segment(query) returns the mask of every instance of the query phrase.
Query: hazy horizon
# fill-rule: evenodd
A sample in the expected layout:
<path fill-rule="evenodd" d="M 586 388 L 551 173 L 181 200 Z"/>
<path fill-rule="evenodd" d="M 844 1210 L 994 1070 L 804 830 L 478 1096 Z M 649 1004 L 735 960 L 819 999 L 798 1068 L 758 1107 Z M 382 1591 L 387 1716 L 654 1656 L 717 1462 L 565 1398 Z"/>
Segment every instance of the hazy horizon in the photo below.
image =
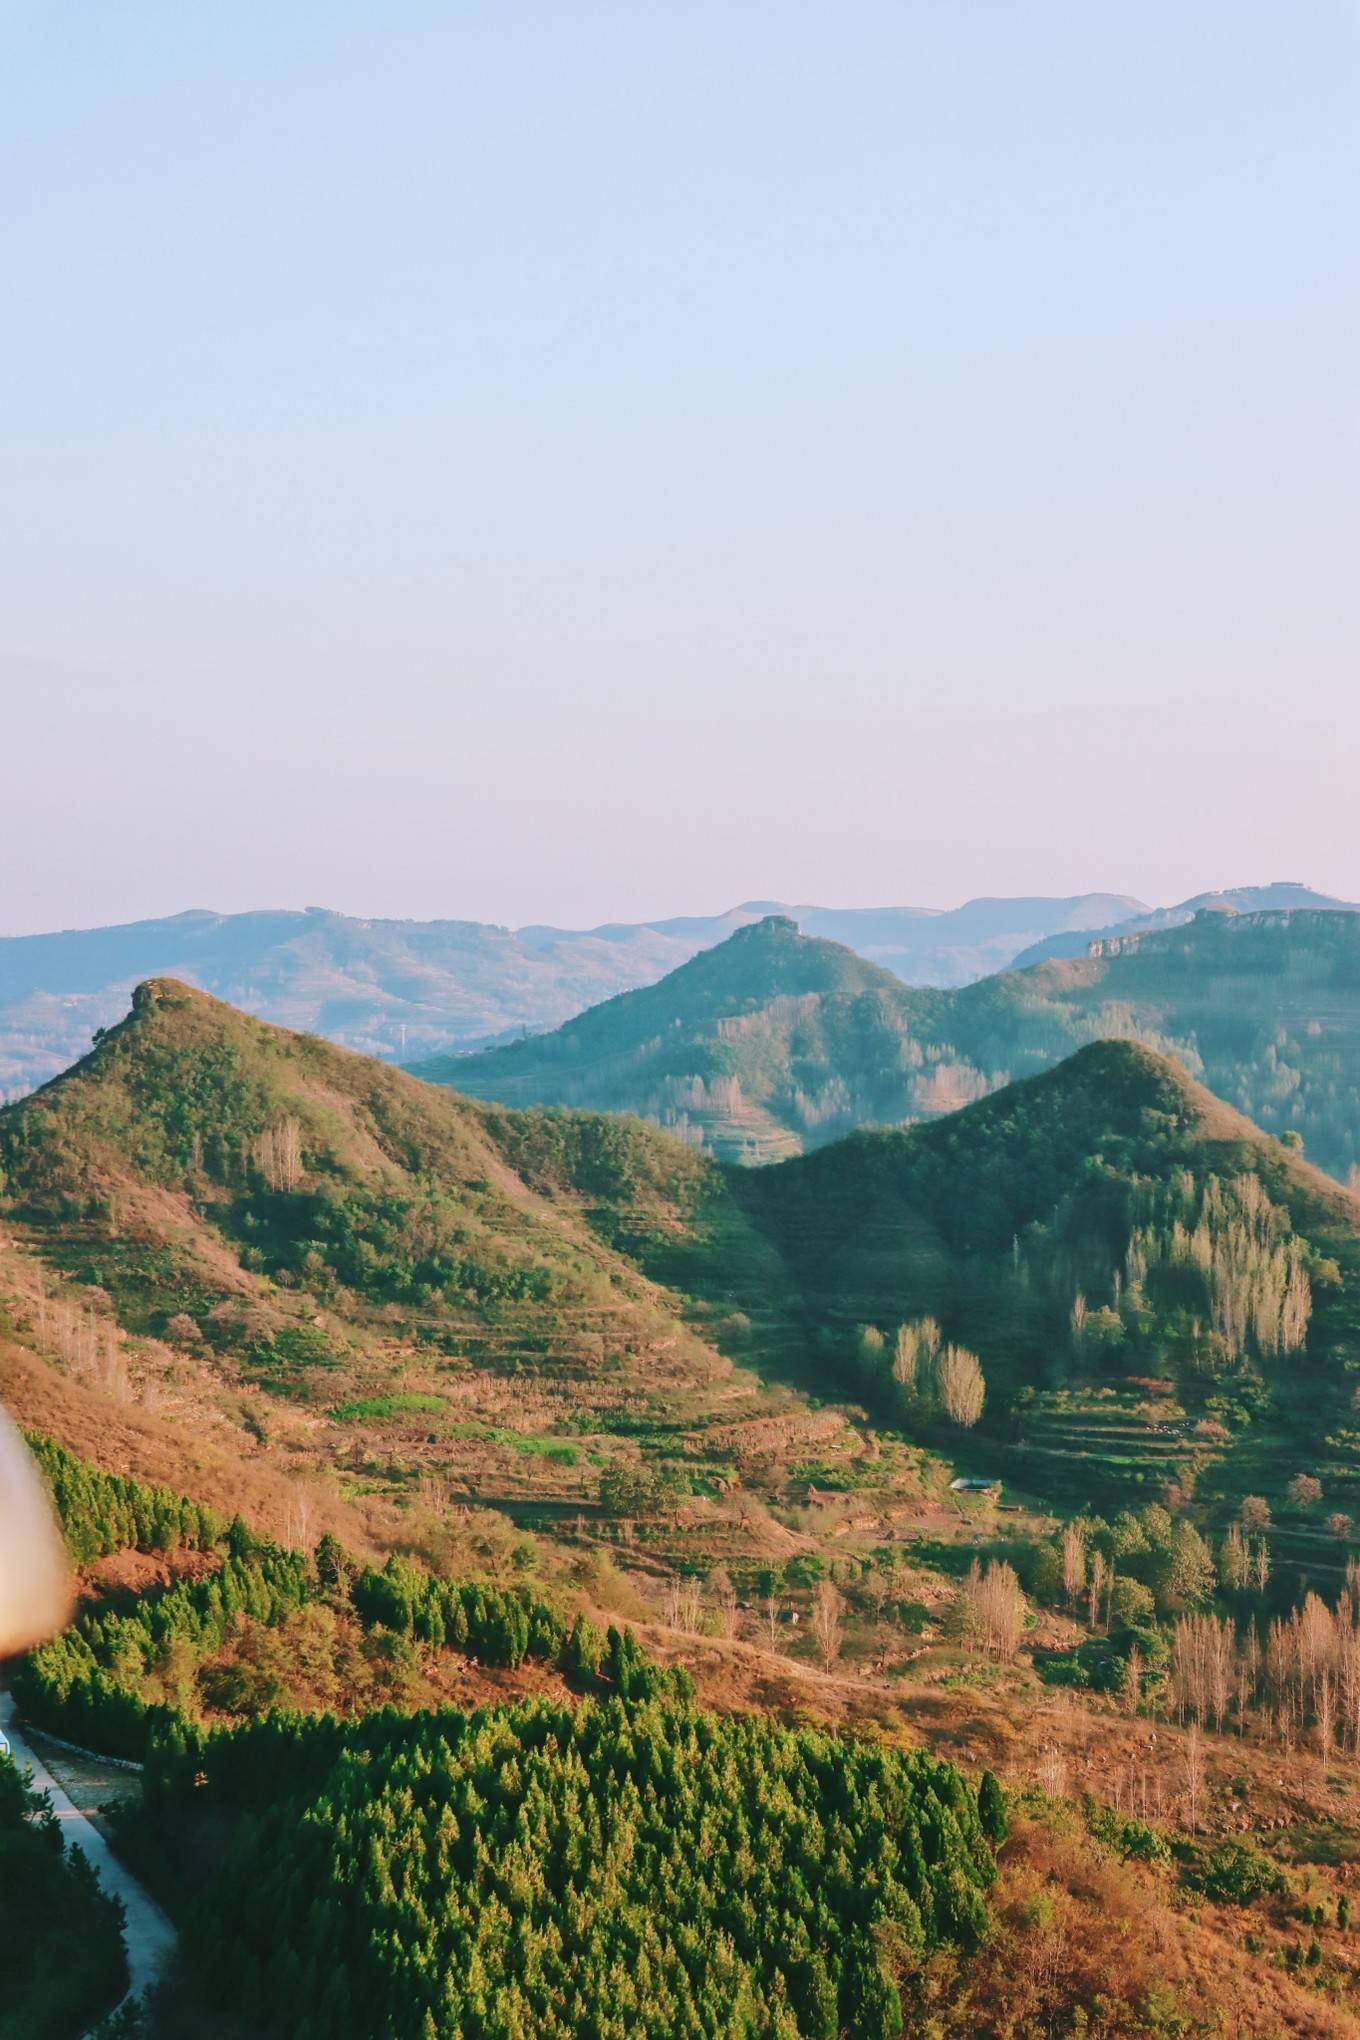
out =
<path fill-rule="evenodd" d="M 221 915 L 322 912 L 365 921 L 474 923 L 520 930 L 537 926 L 555 926 L 566 932 L 586 932 L 610 925 L 645 925 L 677 920 L 713 918 L 757 904 L 793 909 L 813 908 L 834 912 L 914 910 L 929 916 L 949 914 L 981 900 L 1062 899 L 1101 895 L 1133 899 L 1146 909 L 1170 908 L 1198 894 L 1294 882 L 1354 905 L 1349 896 L 1303 876 L 1274 874 L 1271 878 L 1235 879 L 1212 885 L 1192 885 L 1177 895 L 1152 899 L 1126 886 L 1076 887 L 1059 892 L 1013 893 L 994 887 L 956 899 L 937 901 L 906 898 L 829 899 L 760 893 L 678 904 L 625 916 L 609 912 L 572 922 L 554 921 L 547 915 L 529 915 L 510 922 L 492 915 L 457 910 L 411 913 L 359 908 L 336 900 L 260 899 L 229 907 L 196 900 L 142 914 L 120 914 L 110 919 L 29 927 L 0 927 L 0 939 L 79 932 L 166 919 L 197 912 Z"/>
<path fill-rule="evenodd" d="M 1360 307 L 1351 213 L 1359 169 L 1357 17 L 1341 4 L 1097 10 L 1061 3 L 1012 13 L 869 1 L 851 14 L 798 5 L 406 10 L 397 19 L 342 5 L 184 13 L 156 1 L 129 14 L 18 10 L 6 47 L 14 88 L 0 149 L 15 300 L 0 448 L 12 484 L 0 505 L 0 732 L 11 767 L 0 812 L 0 930 L 19 932 L 311 900 L 363 915 L 591 925 L 774 899 L 943 906 L 977 895 L 1121 891 L 1157 903 L 1295 872 L 1324 891 L 1360 896 L 1354 830 Z"/>

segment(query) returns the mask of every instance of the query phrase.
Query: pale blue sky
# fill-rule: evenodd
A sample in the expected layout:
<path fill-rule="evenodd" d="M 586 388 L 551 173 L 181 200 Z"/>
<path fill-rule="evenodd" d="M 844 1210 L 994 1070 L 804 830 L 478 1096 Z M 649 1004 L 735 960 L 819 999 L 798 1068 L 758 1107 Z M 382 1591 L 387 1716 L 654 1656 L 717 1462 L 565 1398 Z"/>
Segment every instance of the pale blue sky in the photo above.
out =
<path fill-rule="evenodd" d="M 577 922 L 716 908 L 746 896 L 945 905 L 977 892 L 1132 890 L 1159 902 L 1208 886 L 1294 877 L 1360 898 L 1360 676 L 1357 672 L 1360 14 L 1350 2 L 1142 4 L 734 0 L 192 7 L 1 3 L 4 320 L 0 343 L 0 933 L 111 920 L 184 907 L 325 904 L 360 912 Z"/>

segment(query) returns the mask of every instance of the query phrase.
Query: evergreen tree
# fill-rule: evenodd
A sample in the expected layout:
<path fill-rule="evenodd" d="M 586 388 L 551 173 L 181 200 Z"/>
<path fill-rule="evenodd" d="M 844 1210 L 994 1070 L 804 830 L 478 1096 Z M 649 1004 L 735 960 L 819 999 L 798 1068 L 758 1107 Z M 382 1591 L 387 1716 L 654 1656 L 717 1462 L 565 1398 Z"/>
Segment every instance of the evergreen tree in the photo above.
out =
<path fill-rule="evenodd" d="M 978 1814 L 983 1833 L 994 1847 L 999 1847 L 1007 1839 L 1009 1831 L 1004 1795 L 997 1779 L 990 1769 L 983 1772 L 978 1789 Z"/>

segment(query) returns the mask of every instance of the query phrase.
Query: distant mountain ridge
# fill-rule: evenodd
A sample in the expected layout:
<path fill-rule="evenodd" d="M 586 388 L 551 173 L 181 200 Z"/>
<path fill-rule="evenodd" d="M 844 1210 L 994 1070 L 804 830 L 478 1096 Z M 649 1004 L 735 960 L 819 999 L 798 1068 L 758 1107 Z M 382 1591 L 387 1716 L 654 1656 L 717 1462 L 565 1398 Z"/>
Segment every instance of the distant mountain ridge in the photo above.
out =
<path fill-rule="evenodd" d="M 892 1124 L 929 1117 L 984 1095 L 993 1086 L 975 1069 L 958 1088 L 948 1038 L 951 995 L 939 988 L 913 987 L 844 945 L 806 933 L 786 914 L 772 913 L 698 954 L 658 982 L 590 1008 L 556 1030 L 478 1054 L 439 1057 L 411 1065 L 413 1073 L 476 1097 L 508 1105 L 542 1104 L 637 1114 L 728 1161 L 763 1163 L 798 1154 L 866 1124 Z"/>
<path fill-rule="evenodd" d="M 1135 913 L 1098 930 L 1058 931 L 1020 950 L 1011 961 L 1017 969 L 1043 961 L 1076 957 L 1086 954 L 1093 941 L 1163 930 L 1185 925 L 1201 912 L 1256 914 L 1267 912 L 1312 911 L 1360 912 L 1360 905 L 1319 893 L 1296 881 L 1276 881 L 1264 886 L 1235 888 L 1202 893 L 1171 907 Z"/>
<path fill-rule="evenodd" d="M 771 914 L 694 957 L 656 985 L 622 994 L 566 1023 L 559 1030 L 480 1055 L 446 1057 L 413 1066 L 417 1075 L 502 1104 L 546 1103 L 635 1112 L 726 1159 L 763 1162 L 798 1153 L 812 1134 L 824 1139 L 866 1120 L 896 1120 L 912 1112 L 912 1074 L 898 1061 L 898 1043 L 939 1031 L 947 996 L 937 990 L 912 988 L 844 946 L 803 934 L 789 916 Z"/>
<path fill-rule="evenodd" d="M 1317 1163 L 1342 1179 L 1360 1164 L 1360 916 L 1344 911 L 1275 911 L 1244 915 L 1205 910 L 1186 925 L 1104 938 L 1094 954 L 1007 971 L 958 989 L 909 987 L 852 952 L 801 933 L 787 917 L 770 917 L 643 991 L 623 994 L 546 1035 L 479 1055 L 436 1059 L 419 1073 L 482 1098 L 513 1104 L 560 1104 L 640 1114 L 727 1159 L 759 1163 L 819 1147 L 857 1127 L 938 1119 L 1012 1081 L 1045 1070 L 1092 1040 L 1127 1038 L 1174 1058 L 1210 1090 L 1274 1134 L 1297 1133 Z"/>
<path fill-rule="evenodd" d="M 689 958 L 775 910 L 789 913 L 812 934 L 841 939 L 892 971 L 924 983 L 961 983 L 1007 964 L 1018 949 L 1055 931 L 1096 928 L 1142 907 L 1132 898 L 1098 893 L 1058 899 L 974 900 L 954 910 L 783 908 L 751 901 L 723 913 L 572 931 L 536 924 L 516 930 L 459 919 L 424 922 L 358 918 L 319 908 L 224 915 L 202 910 L 110 928 L 0 938 L 0 1098 L 22 1094 L 66 1068 L 85 1051 L 94 1030 L 120 1019 L 137 981 L 173 976 L 277 1024 L 316 1032 L 359 1051 L 401 1061 L 551 1027 L 620 992 L 654 982 Z"/>

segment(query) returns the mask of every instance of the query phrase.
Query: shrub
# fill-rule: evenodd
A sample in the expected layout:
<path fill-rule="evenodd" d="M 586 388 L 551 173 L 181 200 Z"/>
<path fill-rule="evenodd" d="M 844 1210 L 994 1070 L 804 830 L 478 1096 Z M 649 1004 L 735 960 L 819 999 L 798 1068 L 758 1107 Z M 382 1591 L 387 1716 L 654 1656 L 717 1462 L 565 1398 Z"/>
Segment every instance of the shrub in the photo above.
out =
<path fill-rule="evenodd" d="M 1100 1806 L 1088 1799 L 1086 1806 L 1087 1826 L 1094 1838 L 1119 1854 L 1123 1860 L 1143 1862 L 1157 1868 L 1164 1868 L 1172 1862 L 1172 1849 L 1167 1837 L 1159 1830 L 1136 1818 L 1124 1818 L 1112 1809 Z"/>
<path fill-rule="evenodd" d="M 1261 1897 L 1281 1893 L 1287 1889 L 1287 1881 L 1282 1871 L 1259 1851 L 1246 1844 L 1224 1841 L 1215 1845 L 1200 1861 L 1191 1880 L 1206 1896 L 1219 1902 L 1246 1905 Z"/>

